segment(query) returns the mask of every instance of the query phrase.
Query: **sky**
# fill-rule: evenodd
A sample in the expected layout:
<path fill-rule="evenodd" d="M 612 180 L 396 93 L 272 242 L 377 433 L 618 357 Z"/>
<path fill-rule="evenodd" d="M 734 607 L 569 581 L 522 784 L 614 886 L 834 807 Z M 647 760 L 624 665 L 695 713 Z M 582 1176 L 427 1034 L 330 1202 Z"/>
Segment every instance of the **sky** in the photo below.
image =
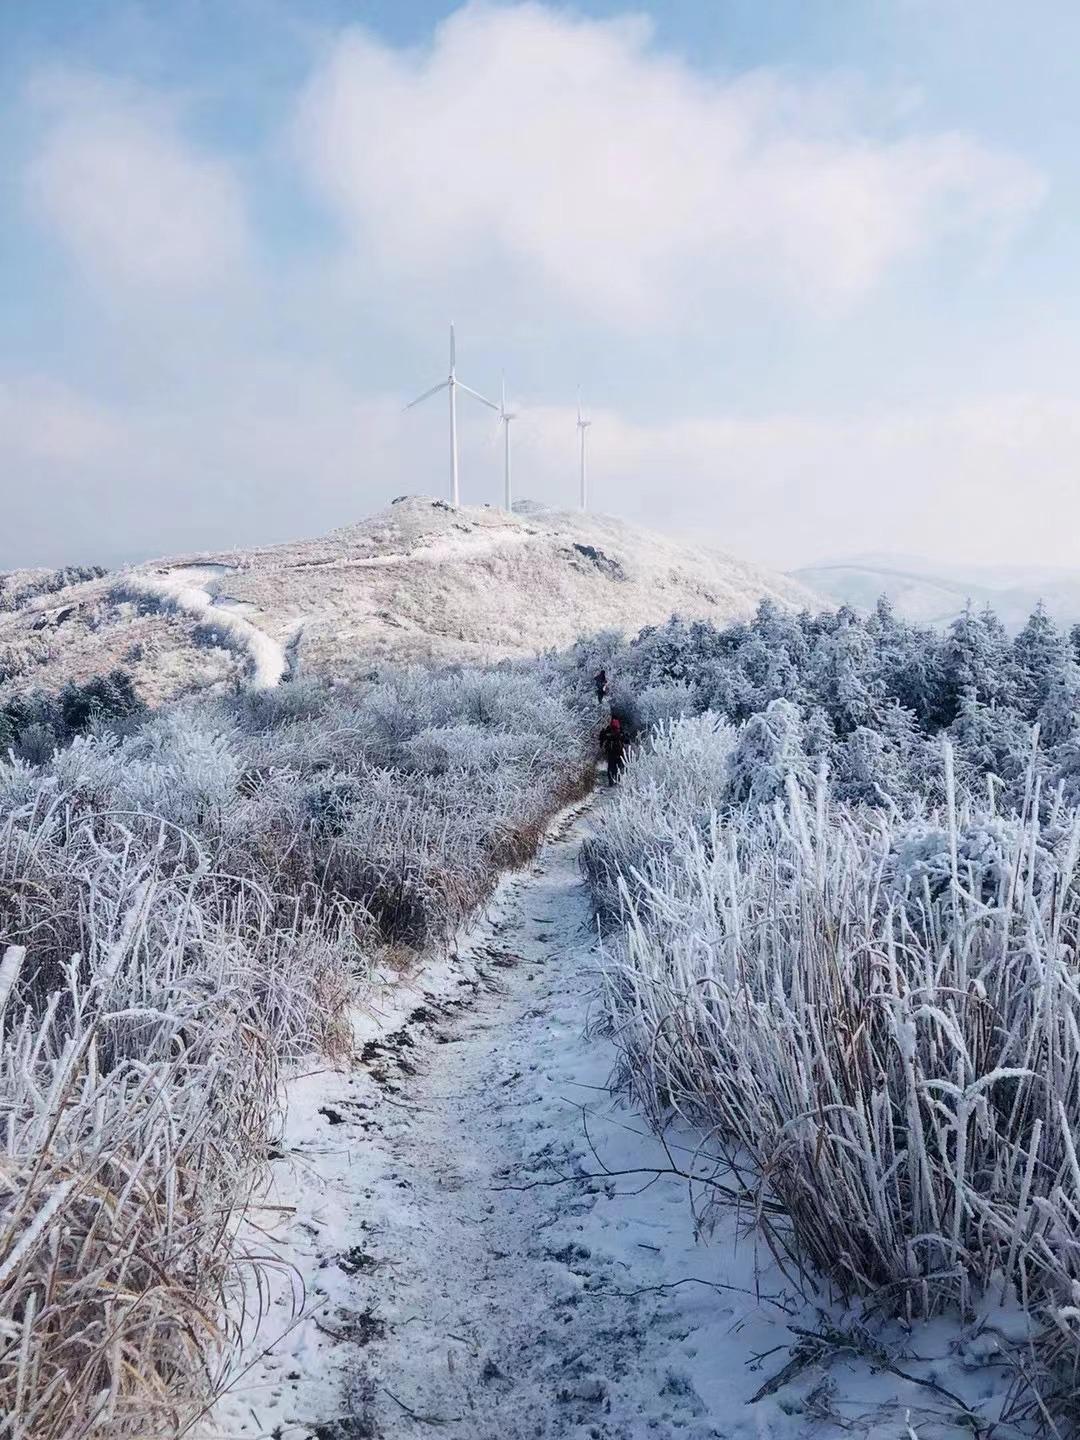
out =
<path fill-rule="evenodd" d="M 1080 518 L 1080 290 L 1076 277 L 1080 214 L 1080 98 L 1074 85 L 1080 8 L 1066 0 L 708 0 L 450 5 L 427 0 L 0 0 L 0 566 L 118 563 L 164 554 L 289 540 L 351 523 L 403 493 L 447 493 L 449 424 L 442 397 L 405 413 L 405 403 L 446 376 L 449 321 L 456 322 L 460 378 L 495 399 L 504 375 L 512 403 L 516 493 L 567 507 L 576 501 L 576 394 L 588 412 L 593 507 L 783 568 L 865 552 L 911 552 L 948 564 L 1076 565 Z M 503 459 L 496 416 L 461 396 L 461 478 L 465 503 L 500 503 Z"/>

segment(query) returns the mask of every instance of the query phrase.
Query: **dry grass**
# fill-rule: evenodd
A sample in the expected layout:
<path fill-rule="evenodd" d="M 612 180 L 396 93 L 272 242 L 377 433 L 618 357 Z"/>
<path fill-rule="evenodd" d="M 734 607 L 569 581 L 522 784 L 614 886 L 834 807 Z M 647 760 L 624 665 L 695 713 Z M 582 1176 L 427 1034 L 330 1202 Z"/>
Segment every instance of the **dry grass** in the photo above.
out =
<path fill-rule="evenodd" d="M 314 689 L 164 713 L 123 739 L 104 734 L 80 741 L 42 767 L 0 764 L 0 1435 L 17 1440 L 174 1436 L 184 1431 L 223 1379 L 245 1308 L 263 1303 L 259 1272 L 237 1248 L 238 1221 L 261 1177 L 282 1100 L 283 1066 L 312 1047 L 339 1058 L 350 1050 L 349 1010 L 373 954 L 407 952 L 447 937 L 489 893 L 501 864 L 522 863 L 537 845 L 544 817 L 585 783 L 587 746 L 578 723 L 532 680 L 411 674 L 346 692 Z"/>
<path fill-rule="evenodd" d="M 607 904 L 613 877 L 621 893 L 623 935 L 607 955 L 607 994 L 628 1080 L 659 1125 L 674 1109 L 722 1140 L 759 1196 L 782 1206 L 781 1219 L 761 1206 L 760 1221 L 779 1260 L 810 1289 L 824 1278 L 843 1295 L 870 1295 L 883 1310 L 910 1316 L 948 1308 L 967 1314 L 988 1292 L 1012 1294 L 1048 1328 L 1056 1404 L 1074 1409 L 1080 1342 L 1080 1174 L 1075 1137 L 1080 1127 L 1080 815 L 1042 800 L 1032 779 L 1021 814 L 1003 818 L 984 801 L 956 794 L 947 769 L 945 808 L 914 820 L 830 803 L 824 781 L 809 798 L 792 782 L 786 802 L 766 810 L 688 813 L 670 807 L 646 762 L 637 792 L 634 774 L 589 862 Z M 666 737 L 669 764 L 678 765 L 678 735 Z M 692 751 L 700 741 L 692 724 L 683 739 Z"/>
<path fill-rule="evenodd" d="M 229 1236 L 265 1157 L 266 1141 L 279 1099 L 279 1065 L 315 1036 L 340 1049 L 340 1005 L 351 990 L 348 946 L 300 920 L 292 931 L 269 927 L 269 904 L 258 888 L 212 872 L 206 852 L 188 836 L 185 871 L 171 863 L 164 825 L 146 854 L 121 823 L 98 817 L 80 819 L 57 803 L 11 814 L 0 837 L 0 865 L 5 893 L 18 899 L 5 913 L 5 933 L 20 942 L 7 947 L 1 973 L 4 1045 L 0 1056 L 3 1127 L 0 1136 L 0 1406 L 12 1434 L 43 1440 L 87 1434 L 174 1435 L 211 1386 L 227 1331 L 227 1293 L 239 1278 Z M 74 928 L 83 943 L 71 950 Z"/>

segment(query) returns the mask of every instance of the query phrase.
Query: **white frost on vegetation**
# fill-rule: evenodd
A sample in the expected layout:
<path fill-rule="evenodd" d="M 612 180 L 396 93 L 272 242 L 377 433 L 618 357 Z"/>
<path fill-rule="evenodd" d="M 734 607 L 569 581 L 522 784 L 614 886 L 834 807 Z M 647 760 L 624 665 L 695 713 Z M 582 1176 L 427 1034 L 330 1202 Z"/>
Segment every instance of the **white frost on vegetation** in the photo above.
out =
<path fill-rule="evenodd" d="M 342 674 L 365 668 L 373 660 L 487 663 L 564 648 L 582 637 L 613 628 L 629 634 L 678 614 L 723 623 L 751 616 L 763 596 L 794 610 L 814 603 L 813 594 L 791 578 L 740 561 L 720 549 L 652 533 L 612 517 L 545 510 L 514 514 L 488 507 L 455 507 L 429 497 L 409 497 L 360 522 L 327 535 L 270 547 L 160 560 L 49 595 L 49 615 L 36 606 L 0 615 L 0 665 L 23 686 L 36 683 L 50 689 L 125 665 L 134 675 L 141 695 L 158 701 L 222 678 L 229 657 L 199 644 L 210 633 L 250 660 L 257 684 L 274 685 L 284 672 L 287 653 L 306 674 Z M 157 615 L 121 602 L 125 593 L 161 607 Z"/>
<path fill-rule="evenodd" d="M 71 1440 L 90 1433 L 168 1437 L 181 1433 L 228 1370 L 226 1350 L 260 1302 L 259 1265 L 236 1244 L 238 1218 L 262 1178 L 280 1112 L 282 1064 L 304 1055 L 323 1065 L 351 1049 L 348 1007 L 376 963 L 445 942 L 493 886 L 498 870 L 530 855 L 546 815 L 580 790 L 588 756 L 583 719 L 549 693 L 540 674 L 387 670 L 360 687 L 289 685 L 173 707 L 116 733 L 104 727 L 56 751 L 46 763 L 0 762 L 0 1237 L 0 1413 L 33 1440 Z"/>
<path fill-rule="evenodd" d="M 283 646 L 235 610 L 215 605 L 212 596 L 200 586 L 187 583 L 187 576 L 174 574 L 152 575 L 131 574 L 117 583 L 116 590 L 127 598 L 155 600 L 166 608 L 173 607 L 202 622 L 225 639 L 234 647 L 246 652 L 250 660 L 252 682 L 256 688 L 272 688 L 280 682 L 288 667 Z"/>
<path fill-rule="evenodd" d="M 893 810 L 832 802 L 824 783 L 791 779 L 768 803 L 739 799 L 740 739 L 708 714 L 662 730 L 629 767 L 623 790 L 583 857 L 598 905 L 621 929 L 606 951 L 606 994 L 628 1081 L 658 1124 L 673 1112 L 725 1139 L 743 1176 L 754 1184 L 769 1243 L 779 1261 L 813 1287 L 825 1276 L 844 1296 L 876 1295 L 878 1305 L 901 1317 L 942 1313 L 970 1316 L 989 1292 L 1018 1297 L 1041 1334 L 1042 1381 L 1057 1406 L 1072 1405 L 1070 1380 L 1046 1378 L 1080 1358 L 1075 1294 L 1080 1233 L 1080 1172 L 1073 1138 L 1080 1126 L 1080 996 L 1074 963 L 1080 936 L 1080 815 L 1056 795 L 1044 803 L 1030 774 L 1022 812 L 1005 824 L 982 797 L 953 790 L 939 810 L 906 818 Z"/>

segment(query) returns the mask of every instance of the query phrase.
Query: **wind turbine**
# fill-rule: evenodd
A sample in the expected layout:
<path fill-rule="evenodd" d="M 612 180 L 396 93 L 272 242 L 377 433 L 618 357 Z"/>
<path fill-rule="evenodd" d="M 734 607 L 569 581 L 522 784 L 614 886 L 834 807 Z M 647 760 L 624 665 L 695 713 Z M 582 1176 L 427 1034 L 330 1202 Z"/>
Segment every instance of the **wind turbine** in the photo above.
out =
<path fill-rule="evenodd" d="M 586 457 L 586 436 L 588 428 L 591 424 L 591 420 L 583 418 L 580 394 L 579 390 L 578 399 L 577 426 L 580 437 L 580 509 L 584 512 L 587 508 L 587 480 Z"/>
<path fill-rule="evenodd" d="M 493 410 L 498 411 L 498 406 L 459 380 L 456 374 L 456 351 L 454 325 L 450 324 L 450 366 L 448 378 L 430 389 L 407 405 L 405 409 L 413 408 L 445 389 L 449 392 L 450 438 L 450 498 L 454 506 L 460 505 L 456 392 L 461 389 Z"/>
<path fill-rule="evenodd" d="M 516 412 L 507 411 L 505 375 L 502 379 L 501 401 L 499 417 L 504 429 L 504 479 L 505 483 L 504 496 L 505 509 L 512 513 L 511 459 L 510 440 L 510 422 L 516 418 Z"/>

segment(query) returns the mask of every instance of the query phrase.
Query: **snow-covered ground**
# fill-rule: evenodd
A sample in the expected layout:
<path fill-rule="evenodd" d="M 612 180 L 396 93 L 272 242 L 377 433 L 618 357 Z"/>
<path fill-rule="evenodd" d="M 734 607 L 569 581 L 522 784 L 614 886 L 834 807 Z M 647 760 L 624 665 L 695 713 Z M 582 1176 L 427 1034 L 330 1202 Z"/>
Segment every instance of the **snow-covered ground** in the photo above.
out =
<path fill-rule="evenodd" d="M 36 596 L 16 611 L 0 611 L 0 660 L 10 688 L 52 688 L 124 665 L 146 698 L 161 701 L 205 681 L 209 656 L 214 679 L 237 677 L 250 656 L 258 684 L 270 684 L 289 656 L 302 670 L 341 675 L 372 660 L 489 662 L 565 647 L 580 637 L 612 628 L 630 633 L 677 615 L 723 623 L 752 615 L 762 597 L 790 607 L 816 606 L 816 597 L 796 580 L 738 560 L 721 550 L 640 529 L 610 516 L 538 510 L 518 514 L 487 507 L 454 507 L 432 497 L 414 496 L 327 536 L 258 549 L 173 557 Z M 208 629 L 220 636 L 216 653 L 205 644 Z M 161 602 L 155 615 L 142 602 L 148 595 Z"/>
<path fill-rule="evenodd" d="M 602 822 L 603 798 L 563 820 L 531 870 L 504 881 L 487 915 L 446 960 L 386 988 L 375 1014 L 359 1022 L 362 1059 L 355 1069 L 316 1071 L 292 1082 L 285 1134 L 253 1236 L 286 1266 L 271 1283 L 269 1311 L 242 1373 L 202 1428 L 203 1438 L 243 1440 L 408 1440 L 439 1430 L 468 1439 L 699 1440 L 853 1434 L 884 1440 L 971 1435 L 973 1427 L 960 1402 L 985 1420 L 998 1420 L 1009 1379 L 997 1362 L 1000 1336 L 1015 1330 L 1016 1316 L 993 1310 L 981 1332 L 945 1322 L 875 1333 L 884 1350 L 868 1357 L 865 1336 L 805 1345 L 785 1382 L 796 1327 L 813 1331 L 840 1319 L 797 1293 L 728 1207 L 700 1237 L 686 1180 L 665 1171 L 684 1169 L 731 1183 L 696 1151 L 698 1137 L 672 1131 L 665 1150 L 638 1114 L 609 1098 L 612 1045 L 591 1031 L 597 945 L 576 860 L 584 827 Z M 304 1286 L 304 1319 L 293 1320 L 290 1296 Z"/>
<path fill-rule="evenodd" d="M 175 608 L 221 633 L 224 641 L 247 655 L 250 666 L 250 679 L 255 688 L 265 689 L 277 686 L 288 667 L 283 645 L 241 614 L 239 606 L 219 607 L 209 586 L 228 571 L 226 567 L 215 565 L 176 567 L 172 570 L 131 576 L 124 582 L 126 591 Z"/>

